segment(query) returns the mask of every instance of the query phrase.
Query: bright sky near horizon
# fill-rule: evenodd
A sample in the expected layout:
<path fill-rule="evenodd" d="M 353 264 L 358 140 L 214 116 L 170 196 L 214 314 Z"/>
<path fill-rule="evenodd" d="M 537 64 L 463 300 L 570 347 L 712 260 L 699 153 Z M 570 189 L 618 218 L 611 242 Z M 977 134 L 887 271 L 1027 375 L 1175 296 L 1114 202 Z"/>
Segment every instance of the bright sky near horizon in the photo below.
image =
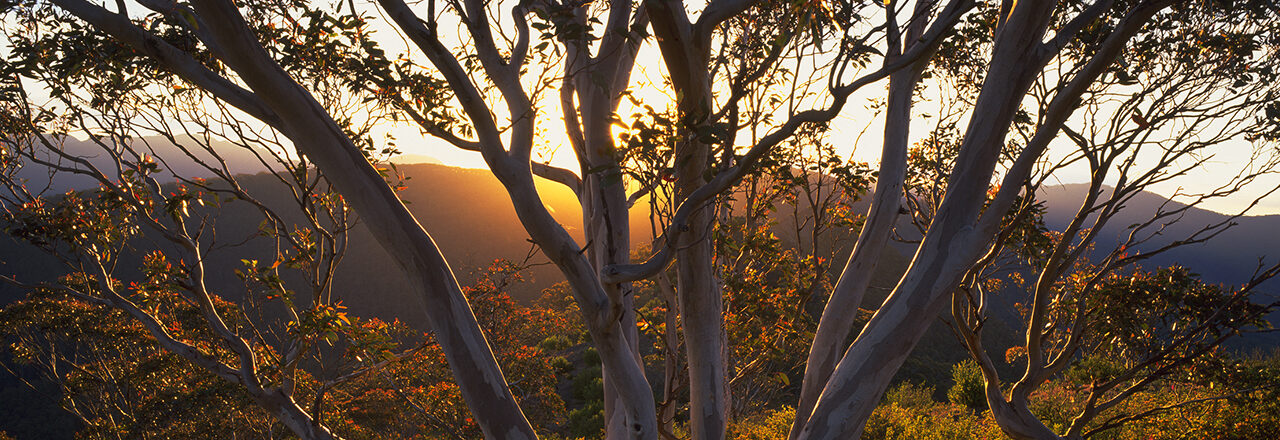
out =
<path fill-rule="evenodd" d="M 865 87 L 861 95 L 855 95 L 833 122 L 829 140 L 845 158 L 875 164 L 879 159 L 883 120 L 867 107 L 871 97 L 883 94 L 884 81 Z M 1220 176 L 1235 173 L 1249 162 L 1252 146 L 1243 140 L 1215 149 L 1215 156 L 1188 175 L 1153 188 L 1155 192 L 1167 197 L 1182 192 L 1194 193 L 1209 190 L 1213 184 L 1221 182 Z M 487 168 L 480 154 L 459 149 L 445 142 L 420 133 L 417 128 L 407 125 L 389 126 L 386 131 L 394 137 L 397 145 L 404 154 L 430 156 L 448 165 L 470 168 Z M 538 122 L 543 142 L 541 159 L 561 167 L 576 171 L 578 167 L 564 136 L 564 127 L 560 117 L 559 103 L 553 90 L 541 102 L 545 108 Z M 656 103 L 670 102 L 670 92 L 662 83 L 664 73 L 660 56 L 652 39 L 643 44 L 632 79 L 632 92 L 641 98 Z M 1280 176 L 1261 181 L 1235 197 L 1207 202 L 1205 208 L 1226 213 L 1237 211 L 1245 204 L 1263 192 L 1280 184 Z M 927 113 L 930 97 L 926 91 L 923 101 L 915 110 L 916 120 L 913 126 L 913 140 L 922 137 L 932 123 L 921 116 Z M 398 33 L 375 11 L 370 11 L 375 17 L 375 29 L 385 45 L 404 40 L 396 37 Z M 1087 171 L 1081 166 L 1060 171 L 1050 183 L 1078 183 L 1087 181 Z M 1262 200 L 1250 214 L 1280 214 L 1280 195 L 1273 195 Z M 627 121 L 633 110 L 625 101 L 618 114 Z M 1050 153 L 1061 155 L 1065 151 L 1060 148 Z M 0 48 L 0 54 L 7 54 L 7 50 Z M 387 48 L 393 51 L 405 48 Z"/>
<path fill-rule="evenodd" d="M 879 161 L 884 119 L 868 108 L 873 97 L 884 93 L 884 81 L 866 87 L 852 98 L 832 124 L 828 140 L 845 158 L 874 164 Z M 1220 176 L 1236 174 L 1250 162 L 1254 146 L 1241 138 L 1211 149 L 1212 157 L 1186 175 L 1152 187 L 1151 191 L 1166 197 L 1210 191 L 1223 183 Z M 422 134 L 415 127 L 403 126 L 390 130 L 404 154 L 418 154 L 433 157 L 448 165 L 469 168 L 488 168 L 479 153 L 459 149 L 443 141 Z M 637 61 L 631 91 L 641 97 L 659 98 L 651 102 L 670 102 L 670 92 L 663 87 L 662 79 L 665 73 L 656 45 L 650 40 L 645 42 Z M 558 99 L 546 99 L 545 104 L 551 106 L 539 121 L 547 147 L 552 148 L 542 156 L 553 164 L 576 172 L 578 167 L 569 146 L 563 141 L 564 134 Z M 1201 207 L 1222 213 L 1234 214 L 1268 191 L 1280 185 L 1280 175 L 1264 177 L 1241 192 L 1230 197 L 1206 201 Z M 1087 183 L 1089 176 L 1088 168 L 1080 164 L 1055 172 L 1048 184 Z M 922 116 L 928 113 L 929 97 L 927 93 L 914 110 L 913 143 L 929 131 L 933 122 Z M 1249 215 L 1280 215 L 1280 192 L 1264 198 L 1249 211 Z M 1070 148 L 1064 144 L 1050 150 L 1050 156 L 1061 157 Z M 627 120 L 634 109 L 624 101 L 618 114 Z"/>

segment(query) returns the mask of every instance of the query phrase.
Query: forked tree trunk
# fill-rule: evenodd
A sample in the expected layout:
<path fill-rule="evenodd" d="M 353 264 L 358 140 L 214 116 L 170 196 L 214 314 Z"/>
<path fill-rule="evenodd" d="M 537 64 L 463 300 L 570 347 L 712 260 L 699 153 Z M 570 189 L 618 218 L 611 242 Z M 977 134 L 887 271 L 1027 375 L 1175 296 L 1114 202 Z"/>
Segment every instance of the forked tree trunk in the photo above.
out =
<path fill-rule="evenodd" d="M 201 32 L 211 46 L 218 47 L 221 60 L 249 86 L 251 93 L 237 88 L 180 53 L 165 47 L 121 16 L 79 0 L 59 0 L 55 4 L 145 54 L 150 55 L 187 79 L 281 130 L 301 152 L 313 162 L 368 225 L 376 240 L 392 255 L 407 274 L 412 288 L 418 293 L 435 337 L 445 354 L 462 393 L 482 431 L 490 438 L 536 438 L 534 430 L 521 412 L 457 282 L 435 244 L 368 161 L 309 92 L 302 88 L 267 54 L 232 2 L 213 0 L 192 2 L 204 27 Z M 276 412 L 302 437 L 313 431 L 304 428 L 315 424 L 297 421 L 301 414 Z"/>
<path fill-rule="evenodd" d="M 726 371 L 727 357 L 723 318 L 724 309 L 721 289 L 715 274 L 711 239 L 714 222 L 714 200 L 692 214 L 676 241 L 677 295 L 679 300 L 690 387 L 689 424 L 691 438 L 702 440 L 716 440 L 724 438 L 728 420 L 729 394 Z M 682 200 L 704 185 L 713 165 L 711 145 L 701 140 L 700 134 L 714 105 L 710 73 L 707 69 L 709 58 L 710 32 L 706 26 L 714 26 L 713 20 L 702 21 L 712 8 L 707 9 L 697 25 L 691 23 L 682 3 L 671 1 L 652 1 L 645 4 L 652 18 L 653 30 L 679 100 L 677 107 L 680 123 L 674 161 L 678 200 Z"/>
<path fill-rule="evenodd" d="M 790 433 L 792 439 L 798 437 L 839 358 L 847 347 L 846 342 L 853 327 L 855 317 L 898 218 L 906 175 L 911 111 L 915 88 L 920 81 L 922 72 L 931 57 L 925 55 L 922 60 L 890 75 L 886 114 L 885 132 L 880 165 L 875 188 L 865 221 L 853 251 L 822 313 L 805 367 L 805 373 L 795 417 Z M 932 3 L 921 0 L 917 3 L 916 15 L 922 18 L 912 23 L 906 35 L 906 42 L 914 42 L 923 34 L 926 22 L 923 18 L 932 10 Z M 899 45 L 894 56 L 901 56 L 902 50 Z M 890 57 L 885 63 L 892 62 L 895 58 Z"/>
<path fill-rule="evenodd" d="M 1002 432 L 1014 440 L 1057 440 L 1061 438 L 1041 422 L 1030 410 L 1025 401 L 1020 403 L 1006 401 L 998 394 L 1000 390 L 996 389 L 996 400 L 992 399 L 989 390 L 987 399 L 992 415 L 997 421 Z"/>
<path fill-rule="evenodd" d="M 293 398 L 277 389 L 271 391 L 263 390 L 263 395 L 254 397 L 265 410 L 273 415 L 292 432 L 303 440 L 328 440 L 340 438 L 315 421 L 313 416 L 305 412 Z"/>
<path fill-rule="evenodd" d="M 642 26 L 644 18 L 632 16 L 631 0 L 611 1 L 607 28 L 594 57 L 582 41 L 566 40 L 567 56 L 564 70 L 572 74 L 565 78 L 561 92 L 561 104 L 568 137 L 581 166 L 582 182 L 579 198 L 582 210 L 587 252 L 597 280 L 606 267 L 630 263 L 630 208 L 619 154 L 612 135 L 617 107 L 628 85 L 639 41 L 629 39 L 633 31 L 629 26 Z M 629 282 L 615 283 L 601 283 L 605 295 L 615 301 L 617 323 L 635 364 L 644 366 L 640 353 L 633 285 Z M 603 378 L 603 401 L 606 439 L 629 438 L 635 431 L 628 426 L 626 407 L 633 404 L 619 388 L 620 381 L 606 373 Z M 585 22 L 588 13 L 585 5 L 576 9 L 576 19 Z"/>
<path fill-rule="evenodd" d="M 532 239 L 565 277 L 572 289 L 589 333 L 601 358 L 605 380 L 612 382 L 618 395 L 614 409 L 621 413 L 622 427 L 626 438 L 652 439 L 657 437 L 656 421 L 653 394 L 627 334 L 634 325 L 621 322 L 624 314 L 622 298 L 609 295 L 620 294 L 619 290 L 606 289 L 599 276 L 599 271 L 585 255 L 586 249 L 579 245 L 547 210 L 533 182 L 530 155 L 534 144 L 535 128 L 533 117 L 515 118 L 507 135 L 498 126 L 482 94 L 471 81 L 471 74 L 438 39 L 433 27 L 429 28 L 402 0 L 379 0 L 391 17 L 426 54 L 459 96 L 459 101 L 476 128 L 479 149 L 493 174 L 504 185 L 519 220 Z M 467 29 L 476 39 L 485 73 L 498 85 L 512 115 L 534 115 L 533 105 L 518 77 L 522 67 L 505 60 L 494 44 L 486 16 L 487 6 L 479 0 L 466 1 Z M 611 33 L 614 42 L 625 41 L 627 34 Z M 623 50 L 609 50 L 616 57 Z M 604 148 L 608 144 L 594 144 Z"/>
<path fill-rule="evenodd" d="M 584 148 L 588 163 L 603 165 L 590 167 L 596 171 L 584 176 L 582 199 L 584 225 L 587 232 L 588 252 L 597 275 L 606 267 L 630 263 L 630 226 L 626 191 L 621 170 L 612 154 L 604 154 L 615 150 L 610 133 L 613 109 L 599 109 L 599 102 L 590 102 L 581 113 L 586 140 Z M 607 295 L 618 300 L 620 310 L 618 322 L 636 363 L 643 365 L 639 350 L 633 287 L 630 281 L 616 284 L 606 283 L 603 287 Z M 613 379 L 604 379 L 604 405 L 607 438 L 624 438 L 625 424 L 621 409 L 627 403 L 622 401 Z"/>
<path fill-rule="evenodd" d="M 1040 71 L 1041 38 L 1055 3 L 1044 1 L 1018 2 L 999 31 L 987 77 L 979 95 L 942 203 L 907 272 L 846 353 L 827 382 L 806 424 L 797 439 L 839 439 L 860 437 L 867 420 L 897 371 L 924 334 L 968 269 L 985 251 L 994 237 L 995 230 L 977 228 L 987 189 L 1007 133 L 1024 94 Z"/>
<path fill-rule="evenodd" d="M 1004 185 L 991 204 L 992 209 L 1006 210 L 1012 205 L 1013 193 L 1008 187 L 1013 183 L 1019 183 L 1030 175 L 1031 163 L 1043 153 L 1075 111 L 1081 97 L 1098 78 L 1106 72 L 1136 33 L 1157 13 L 1174 4 L 1175 0 L 1156 0 L 1135 4 L 1104 39 L 1086 63 L 1066 85 L 1061 87 L 1045 109 L 1040 126 L 1004 179 Z M 1003 432 L 1014 438 L 1040 440 L 1061 438 L 1030 412 L 1028 397 L 1048 374 L 1040 362 L 1030 363 L 1023 379 L 1013 386 L 1009 399 L 1005 399 L 998 388 L 989 384 L 985 394 L 992 409 L 992 414 Z M 1084 11 L 1077 19 L 1086 18 L 1091 21 L 1112 5 L 1111 1 L 1100 1 Z M 979 229 L 994 231 L 997 222 L 989 214 L 985 214 Z M 1040 350 L 1032 346 L 1040 342 L 1031 339 L 1037 330 L 1028 334 L 1029 356 L 1040 356 Z M 1076 435 L 1069 432 L 1068 439 Z M 1035 324 L 1030 329 L 1039 329 Z"/>

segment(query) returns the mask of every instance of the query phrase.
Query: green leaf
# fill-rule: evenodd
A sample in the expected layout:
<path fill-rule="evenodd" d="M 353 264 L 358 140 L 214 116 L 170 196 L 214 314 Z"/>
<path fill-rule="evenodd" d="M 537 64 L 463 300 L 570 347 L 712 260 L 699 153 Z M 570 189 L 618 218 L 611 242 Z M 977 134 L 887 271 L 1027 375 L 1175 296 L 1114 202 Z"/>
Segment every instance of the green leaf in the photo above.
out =
<path fill-rule="evenodd" d="M 182 19 L 187 22 L 189 26 L 191 26 L 192 30 L 199 30 L 197 18 L 189 11 L 185 9 L 179 9 L 178 12 Z"/>

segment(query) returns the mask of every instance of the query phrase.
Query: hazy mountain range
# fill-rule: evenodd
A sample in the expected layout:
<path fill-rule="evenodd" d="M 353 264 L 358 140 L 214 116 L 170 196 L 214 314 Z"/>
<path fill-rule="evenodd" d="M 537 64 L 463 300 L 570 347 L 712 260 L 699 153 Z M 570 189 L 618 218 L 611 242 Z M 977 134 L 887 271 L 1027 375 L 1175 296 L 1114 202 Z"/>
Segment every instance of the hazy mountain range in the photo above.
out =
<path fill-rule="evenodd" d="M 518 221 L 505 190 L 487 170 L 452 168 L 423 155 L 393 159 L 407 179 L 402 197 L 439 246 L 463 285 L 469 284 L 496 258 L 520 261 L 532 250 L 527 234 Z M 362 223 L 350 234 L 350 245 L 335 281 L 334 293 L 355 314 L 367 317 L 397 318 L 426 331 L 418 300 L 412 296 L 393 259 L 377 246 Z M 1206 281 L 1233 284 L 1244 283 L 1265 254 L 1280 259 L 1280 215 L 1239 218 L 1236 226 L 1207 243 L 1187 246 L 1143 263 L 1148 268 L 1178 263 L 1198 272 Z M 226 203 L 216 218 L 217 241 L 234 245 L 216 247 L 209 255 L 210 288 L 231 299 L 243 294 L 245 287 L 233 273 L 246 257 L 269 261 L 275 251 L 260 241 L 244 240 L 255 235 L 262 216 L 242 204 Z M 58 261 L 29 246 L 0 236 L 0 273 L 28 282 L 48 281 L 65 272 Z M 269 206 L 289 202 L 254 151 L 220 145 L 228 169 L 244 174 L 240 183 Z M 944 326 L 935 325 L 900 375 L 920 381 L 964 357 Z M 1166 199 L 1148 192 L 1138 195 L 1100 235 L 1099 249 L 1108 249 L 1129 225 L 1149 217 Z M 551 211 L 582 244 L 579 203 L 570 191 L 559 184 L 543 182 L 538 188 Z M 1066 185 L 1044 189 L 1040 195 L 1048 207 L 1046 222 L 1051 228 L 1062 228 L 1083 197 L 1084 185 Z M 1193 229 L 1225 220 L 1224 214 L 1191 208 L 1178 223 L 1165 228 L 1148 246 L 1155 246 L 1182 238 Z M 911 250 L 900 246 L 886 257 L 866 307 L 872 307 L 896 281 L 895 275 L 905 268 Z M 48 172 L 30 166 L 20 174 L 33 186 L 47 187 L 52 194 L 97 186 L 91 179 L 75 176 L 50 180 Z M 208 170 L 155 139 L 149 139 L 155 155 L 171 159 L 161 167 L 191 177 L 210 177 Z M 531 281 L 514 286 L 512 296 L 529 298 L 563 278 L 553 266 L 546 264 L 531 269 Z M 70 140 L 66 147 L 69 154 L 86 157 L 97 166 L 113 166 L 99 148 L 90 142 Z M 639 247 L 650 242 L 647 213 L 637 208 L 632 214 L 634 246 Z M 1017 332 L 1003 324 L 989 328 L 992 350 L 1002 350 L 1017 340 Z M 13 286 L 0 284 L 0 306 L 19 299 L 26 293 Z M 1256 340 L 1254 346 L 1273 346 L 1280 342 L 1280 335 Z M 786 218 L 778 218 L 780 231 L 793 227 Z M 11 378 L 0 378 L 3 388 L 17 387 Z M 843 262 L 849 251 L 845 248 L 834 261 Z M 535 253 L 532 262 L 546 262 L 545 257 Z M 1006 306 L 1019 299 L 1005 298 Z M 164 174 L 161 181 L 173 181 Z M 1264 287 L 1280 286 L 1276 281 Z"/>
<path fill-rule="evenodd" d="M 428 155 L 400 155 L 391 159 L 406 176 L 408 188 L 401 193 L 414 213 L 439 244 L 456 271 L 465 273 L 496 258 L 521 259 L 529 252 L 529 242 L 501 185 L 485 170 L 448 167 Z M 1280 259 L 1280 234 L 1273 233 L 1280 227 L 1280 215 L 1239 217 L 1234 226 L 1208 243 L 1189 245 L 1151 259 L 1145 266 L 1185 265 L 1200 273 L 1207 281 L 1235 284 L 1245 281 L 1268 253 Z M 271 160 L 264 151 L 241 148 L 223 142 L 215 143 L 220 158 L 201 151 L 189 156 L 161 137 L 147 137 L 134 142 L 140 150 L 162 159 L 158 181 L 173 182 L 173 175 L 210 178 L 213 174 L 197 161 L 217 166 L 221 162 L 232 173 L 253 175 L 269 171 L 262 159 Z M 1099 239 L 1099 250 L 1107 249 L 1126 232 L 1128 226 L 1146 219 L 1164 203 L 1168 210 L 1181 205 L 1153 193 L 1140 193 L 1105 228 Z M 1058 229 L 1064 226 L 1083 198 L 1084 184 L 1070 184 L 1044 188 L 1037 197 L 1046 202 L 1048 227 Z M 97 185 L 90 177 L 61 173 L 53 180 L 46 168 L 30 165 L 19 171 L 19 177 L 27 180 L 29 188 L 57 195 L 70 189 L 91 189 Z M 572 193 L 560 185 L 545 182 L 538 188 L 551 212 L 580 240 L 581 236 L 580 208 Z M 1224 214 L 1192 208 L 1139 251 L 1185 237 L 1195 229 L 1227 219 Z M 115 165 L 101 147 L 89 141 L 68 138 L 63 146 L 66 154 L 87 159 L 95 165 L 111 171 Z M 254 195 L 270 203 L 277 192 L 271 189 L 271 176 L 246 176 L 240 178 Z M 368 257 L 384 258 L 366 237 L 364 229 L 357 229 L 350 252 L 355 261 Z M 633 245 L 638 246 L 650 242 L 647 214 L 633 212 Z M 229 231 L 220 235 L 234 236 L 247 231 L 256 231 L 257 221 L 221 225 Z M 13 254 L 0 254 L 0 273 L 21 273 L 5 269 L 3 262 L 26 259 Z M 778 217 L 780 232 L 792 227 L 784 216 Z M 555 270 L 545 266 L 537 272 L 555 275 Z M 0 302 L 12 298 L 0 292 Z M 542 275 L 536 284 L 545 284 Z M 59 161 L 46 154 L 43 158 Z M 899 248 L 909 254 L 908 247 Z"/>
<path fill-rule="evenodd" d="M 266 163 L 275 164 L 274 160 L 266 150 L 255 148 L 243 148 L 224 141 L 210 142 L 218 153 L 218 157 L 187 141 L 182 140 L 187 151 L 162 137 L 148 136 L 136 139 L 129 143 L 137 154 L 145 154 L 155 159 L 161 171 L 154 176 L 162 183 L 174 182 L 175 175 L 190 178 L 209 178 L 215 175 L 207 167 L 224 168 L 233 174 L 256 174 L 270 170 Z M 105 139 L 102 144 L 67 136 L 60 141 L 60 151 L 64 154 L 57 154 L 38 147 L 35 155 L 38 160 L 61 166 L 74 166 L 73 162 L 63 155 L 85 160 L 102 170 L 107 175 L 114 175 L 117 165 L 107 148 L 115 148 Z M 98 182 L 89 176 L 58 171 L 55 177 L 49 167 L 33 164 L 29 164 L 18 171 L 17 177 L 26 180 L 28 189 L 33 192 L 62 193 L 68 190 L 94 188 Z"/>
<path fill-rule="evenodd" d="M 497 258 L 521 261 L 533 248 L 501 185 L 487 170 L 448 167 L 426 156 L 404 156 L 394 159 L 408 186 L 401 194 L 410 209 L 436 241 L 462 283 L 468 285 Z M 1280 256 L 1280 215 L 1238 218 L 1235 226 L 1209 242 L 1182 247 L 1142 263 L 1148 268 L 1177 264 L 1187 266 L 1211 282 L 1238 284 L 1246 281 L 1268 252 Z M 400 319 L 419 326 L 424 324 L 418 312 L 406 313 L 403 304 L 416 302 L 392 259 L 376 245 L 362 223 L 350 235 L 350 245 L 335 282 L 334 291 L 354 313 L 365 316 Z M 233 274 L 245 257 L 269 261 L 275 251 L 264 243 L 248 239 L 257 233 L 261 215 L 241 204 L 226 203 L 217 217 L 217 240 L 222 243 L 247 243 L 217 247 L 208 255 L 212 287 L 230 299 L 243 294 L 244 286 Z M 275 177 L 265 173 L 261 152 L 219 144 L 223 162 L 230 171 L 248 174 L 240 177 L 241 184 L 268 205 L 286 205 L 290 203 Z M 57 261 L 26 245 L 3 236 L 0 240 L 0 272 L 30 282 L 47 281 L 63 272 Z M 1163 204 L 1178 205 L 1152 193 L 1141 193 L 1100 234 L 1098 250 L 1109 250 L 1128 228 L 1148 217 Z M 538 186 L 548 208 L 581 243 L 580 207 L 572 192 L 557 183 L 544 182 Z M 1061 229 L 1082 199 L 1085 185 L 1064 185 L 1043 189 L 1039 196 L 1047 205 L 1046 222 L 1050 228 Z M 1185 237 L 1196 228 L 1225 221 L 1226 215 L 1200 209 L 1189 209 L 1177 223 L 1168 226 L 1139 251 Z M 167 159 L 162 168 L 185 176 L 208 177 L 211 173 L 171 145 L 157 138 L 146 138 L 150 153 Z M 51 181 L 47 173 L 34 166 L 20 170 L 31 186 L 44 185 L 57 194 L 71 188 L 90 188 L 97 185 L 83 176 L 61 176 Z M 530 282 L 516 285 L 512 293 L 517 297 L 529 298 L 563 278 L 553 266 L 546 264 L 532 268 Z M 72 139 L 66 142 L 66 153 L 90 159 L 97 167 L 114 167 L 96 144 Z M 632 212 L 633 245 L 638 248 L 650 242 L 647 214 L 641 208 Z M 913 249 L 904 244 L 890 258 L 882 282 L 888 289 L 894 282 L 893 272 L 901 271 Z M 0 284 L 0 305 L 20 298 L 24 292 L 12 286 Z M 778 214 L 778 234 L 785 240 L 794 220 Z M 847 245 L 836 254 L 836 261 L 843 261 L 849 249 Z M 546 262 L 545 257 L 535 253 L 531 262 Z M 207 156 L 198 159 L 214 164 Z"/>
<path fill-rule="evenodd" d="M 1234 220 L 1235 225 L 1205 243 L 1191 244 L 1176 248 L 1142 263 L 1145 268 L 1181 264 L 1200 274 L 1203 279 L 1210 282 L 1237 285 L 1247 281 L 1260 264 L 1274 264 L 1280 257 L 1280 215 L 1244 216 Z M 1167 212 L 1186 206 L 1150 192 L 1143 192 L 1136 195 L 1115 218 L 1105 226 L 1098 240 L 1098 251 L 1108 251 L 1128 234 L 1130 226 L 1147 220 L 1162 207 Z M 1137 251 L 1149 250 L 1186 238 L 1200 228 L 1221 223 L 1229 219 L 1228 215 L 1197 208 L 1189 208 L 1176 222 L 1166 226 L 1146 244 L 1138 247 Z M 1063 229 L 1082 202 L 1087 185 L 1074 184 L 1044 188 L 1038 196 L 1047 206 L 1046 223 L 1052 229 Z M 1280 286 L 1275 280 L 1263 286 Z"/>

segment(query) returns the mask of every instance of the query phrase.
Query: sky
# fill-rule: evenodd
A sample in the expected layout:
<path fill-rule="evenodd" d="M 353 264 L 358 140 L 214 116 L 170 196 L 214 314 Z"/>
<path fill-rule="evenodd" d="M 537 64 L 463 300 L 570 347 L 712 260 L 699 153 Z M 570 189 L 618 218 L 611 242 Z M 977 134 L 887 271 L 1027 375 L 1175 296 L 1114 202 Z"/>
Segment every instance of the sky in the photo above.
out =
<path fill-rule="evenodd" d="M 886 86 L 883 81 L 866 87 L 854 96 L 832 123 L 828 140 L 844 158 L 874 164 L 879 161 L 884 119 L 868 108 L 872 98 L 883 95 Z M 1210 191 L 1223 182 L 1222 177 L 1236 174 L 1250 163 L 1254 146 L 1241 138 L 1210 149 L 1212 156 L 1186 175 L 1152 187 L 1151 191 L 1166 197 Z M 391 129 L 403 153 L 430 156 L 448 165 L 469 168 L 487 168 L 479 153 L 462 150 L 429 136 L 422 136 L 415 127 L 403 126 Z M 660 81 L 665 72 L 655 44 L 650 40 L 643 45 L 633 77 L 632 92 L 658 103 L 670 101 Z M 544 149 L 542 159 L 564 168 L 578 170 L 569 145 L 562 143 L 564 135 L 558 100 L 552 99 L 546 101 L 546 115 L 539 122 L 551 151 Z M 1222 213 L 1235 214 L 1272 189 L 1280 186 L 1280 176 L 1263 177 L 1239 193 L 1230 197 L 1203 202 L 1202 207 Z M 913 112 L 912 140 L 917 141 L 931 129 L 936 120 L 923 116 L 937 113 L 930 109 L 931 94 L 926 90 Z M 1087 183 L 1089 178 L 1089 169 L 1082 165 L 1057 171 L 1047 184 Z M 1261 198 L 1258 204 L 1248 211 L 1248 215 L 1265 215 L 1280 214 L 1280 193 Z M 1059 158 L 1069 153 L 1073 148 L 1060 141 L 1052 147 L 1049 156 Z M 625 119 L 635 110 L 625 101 L 618 113 Z M 1139 163 L 1145 162 L 1140 155 Z"/>
<path fill-rule="evenodd" d="M 841 113 L 832 122 L 828 140 L 841 155 L 852 160 L 874 164 L 878 162 L 884 120 L 868 108 L 871 98 L 883 95 L 885 85 L 884 81 L 868 86 L 852 98 Z M 1225 175 L 1233 174 L 1249 163 L 1252 149 L 1248 142 L 1238 141 L 1216 148 L 1214 156 L 1185 176 L 1151 189 L 1155 192 L 1168 198 L 1176 194 L 1207 191 Z M 416 127 L 403 124 L 385 126 L 384 130 L 395 138 L 396 145 L 404 154 L 430 156 L 447 165 L 469 168 L 487 168 L 479 153 L 461 150 L 435 138 L 421 134 Z M 539 121 L 542 144 L 535 159 L 573 170 L 578 168 L 565 139 L 556 92 L 550 91 L 542 102 L 544 112 Z M 664 73 L 659 53 L 653 39 L 644 42 L 633 73 L 632 92 L 643 100 L 655 103 L 671 102 L 670 92 L 661 84 Z M 1235 197 L 1210 201 L 1203 207 L 1219 212 L 1234 213 L 1265 191 L 1280 185 L 1280 177 L 1268 177 Z M 934 121 L 923 116 L 932 113 L 930 105 L 937 91 L 926 90 L 913 112 L 913 142 L 926 134 Z M 1048 183 L 1069 184 L 1087 182 L 1088 170 L 1080 166 L 1061 170 Z M 376 33 L 381 34 L 380 40 L 389 46 L 403 41 L 383 16 L 374 20 Z M 1262 200 L 1250 213 L 1255 215 L 1266 214 L 1280 214 L 1280 195 L 1272 195 Z M 1060 143 L 1051 150 L 1050 157 L 1060 157 L 1070 150 Z M 618 114 L 625 120 L 635 109 L 625 101 Z M 409 50 L 409 54 L 421 54 L 416 50 Z M 774 115 L 779 120 L 786 115 Z M 0 47 L 0 54 L 7 51 Z"/>

